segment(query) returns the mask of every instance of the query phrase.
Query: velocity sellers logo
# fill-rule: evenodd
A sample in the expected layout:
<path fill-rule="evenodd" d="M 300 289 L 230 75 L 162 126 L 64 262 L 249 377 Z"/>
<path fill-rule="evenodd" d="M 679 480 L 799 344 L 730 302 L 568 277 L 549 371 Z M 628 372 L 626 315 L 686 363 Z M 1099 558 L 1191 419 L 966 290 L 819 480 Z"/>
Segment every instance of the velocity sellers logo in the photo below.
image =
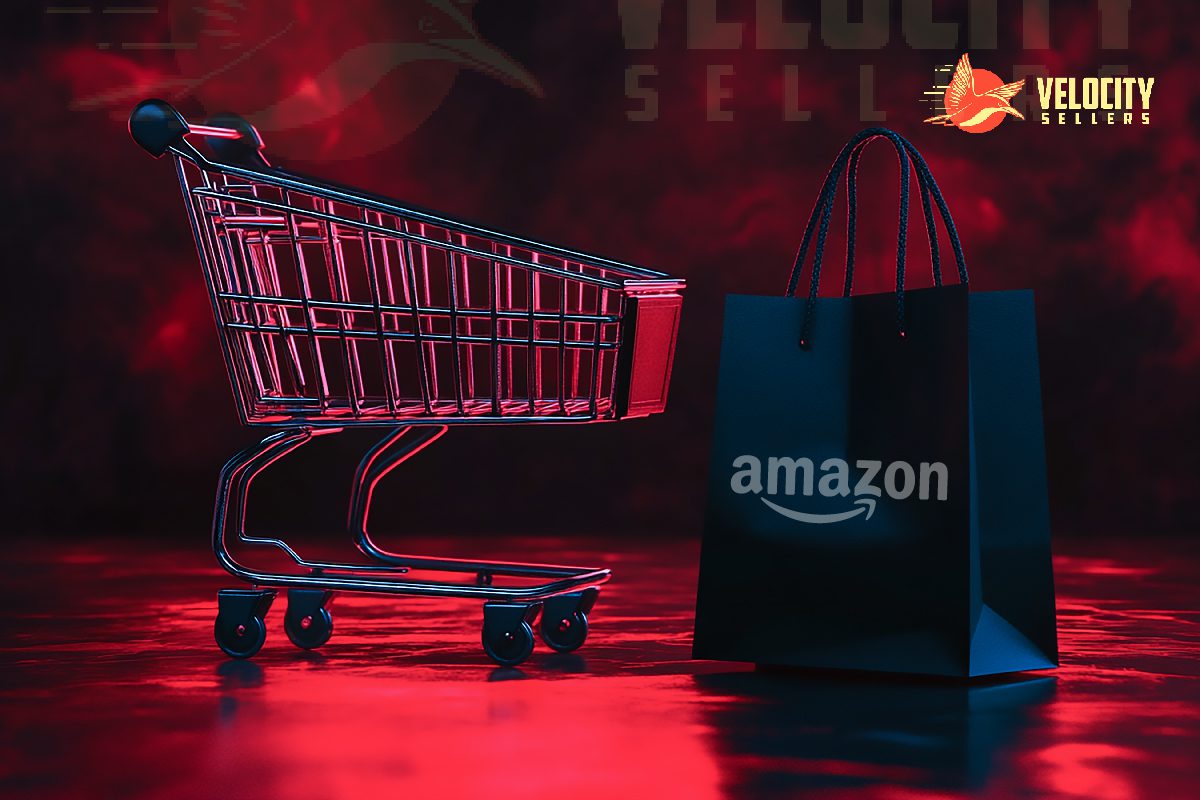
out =
<path fill-rule="evenodd" d="M 1144 125 L 1150 124 L 1150 101 L 1155 81 L 1153 77 L 1112 76 L 1079 78 L 1065 77 L 1037 78 L 1037 88 L 1041 109 L 1040 124 L 1133 124 L 1135 120 Z"/>
<path fill-rule="evenodd" d="M 767 457 L 765 467 L 762 459 L 752 455 L 743 455 L 734 459 L 730 488 L 737 495 L 755 494 L 772 511 L 795 521 L 811 524 L 837 523 L 863 515 L 869 521 L 884 491 L 892 500 L 905 501 L 916 495 L 917 500 L 926 501 L 934 497 L 939 501 L 947 500 L 949 479 L 948 468 L 941 462 L 922 462 L 916 467 L 905 461 L 895 461 L 885 466 L 881 460 L 856 460 L 854 468 L 859 474 L 854 475 L 848 462 L 838 458 L 825 459 L 820 466 L 821 476 L 817 478 L 814 462 L 809 458 Z M 844 511 L 818 514 L 792 507 L 797 493 L 806 498 L 814 496 L 814 489 L 824 498 L 844 497 L 854 506 Z M 882 486 L 875 485 L 882 471 Z"/>

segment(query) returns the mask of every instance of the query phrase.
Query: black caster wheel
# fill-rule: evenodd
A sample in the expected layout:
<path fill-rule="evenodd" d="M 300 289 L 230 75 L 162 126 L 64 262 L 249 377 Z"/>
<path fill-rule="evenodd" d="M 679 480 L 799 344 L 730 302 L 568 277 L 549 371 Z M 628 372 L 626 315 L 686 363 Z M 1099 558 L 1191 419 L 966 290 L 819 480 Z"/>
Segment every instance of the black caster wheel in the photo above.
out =
<path fill-rule="evenodd" d="M 581 591 L 558 595 L 546 599 L 543 604 L 540 630 L 543 641 L 552 649 L 560 653 L 569 653 L 575 651 L 584 644 L 588 634 L 588 613 L 592 610 L 598 596 L 598 590 L 593 587 Z"/>
<path fill-rule="evenodd" d="M 489 602 L 484 604 L 484 621 L 482 633 L 483 647 L 488 656 L 499 665 L 507 667 L 515 666 L 526 660 L 533 650 L 534 636 L 531 623 L 535 620 L 540 608 L 538 604 L 511 602 Z"/>
<path fill-rule="evenodd" d="M 275 590 L 239 589 L 228 589 L 218 591 L 218 613 L 214 627 L 214 637 L 220 649 L 230 657 L 244 659 L 254 656 L 262 648 L 266 635 L 265 617 L 276 595 Z"/>
<path fill-rule="evenodd" d="M 331 614 L 325 606 L 333 593 L 323 590 L 291 589 L 288 593 L 288 608 L 285 615 L 284 626 L 288 637 L 295 646 L 307 650 L 316 649 L 327 643 L 332 635 L 333 626 Z"/>
<path fill-rule="evenodd" d="M 540 631 L 543 641 L 552 649 L 560 653 L 570 653 L 582 646 L 586 639 L 588 632 L 588 619 L 585 612 L 578 610 L 563 618 L 555 619 L 543 613 L 540 625 Z"/>
<path fill-rule="evenodd" d="M 265 642 L 266 634 L 266 626 L 262 617 L 254 616 L 235 624 L 228 623 L 218 616 L 215 625 L 215 639 L 221 650 L 230 657 L 247 660 L 257 654 Z"/>
<path fill-rule="evenodd" d="M 499 665 L 509 667 L 515 666 L 525 661 L 532 652 L 534 644 L 534 636 L 532 628 L 528 622 L 522 621 L 514 629 L 508 630 L 494 628 L 485 623 L 482 636 L 483 647 L 488 656 Z"/>
<path fill-rule="evenodd" d="M 315 613 L 299 617 L 290 614 L 286 615 L 284 624 L 286 633 L 293 644 L 302 649 L 315 649 L 327 643 L 331 636 L 333 627 L 331 615 L 327 608 L 319 608 Z"/>

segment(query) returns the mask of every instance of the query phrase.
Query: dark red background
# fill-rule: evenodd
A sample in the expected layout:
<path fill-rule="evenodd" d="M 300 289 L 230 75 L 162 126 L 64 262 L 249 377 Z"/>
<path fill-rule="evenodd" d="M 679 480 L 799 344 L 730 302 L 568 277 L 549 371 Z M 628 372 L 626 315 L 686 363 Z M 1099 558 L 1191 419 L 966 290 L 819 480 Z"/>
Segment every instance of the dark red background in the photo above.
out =
<path fill-rule="evenodd" d="M 1047 126 L 1011 120 L 984 136 L 921 124 L 934 66 L 954 61 L 961 51 L 916 51 L 904 43 L 896 9 L 890 45 L 878 51 L 832 51 L 821 45 L 815 12 L 793 12 L 814 22 L 811 50 L 756 51 L 751 24 L 741 51 L 688 50 L 684 36 L 684 2 L 666 1 L 658 49 L 626 51 L 614 1 L 482 0 L 473 13 L 481 34 L 537 77 L 542 98 L 471 70 L 420 77 L 448 86 L 444 99 L 413 132 L 374 154 L 337 159 L 337 127 L 405 125 L 404 111 L 386 86 L 347 108 L 320 139 L 311 130 L 276 138 L 312 160 L 279 159 L 288 166 L 506 229 L 666 270 L 689 281 L 669 411 L 662 417 L 622 425 L 456 430 L 377 497 L 379 528 L 561 530 L 695 532 L 700 520 L 724 293 L 780 293 L 818 184 L 841 143 L 858 129 L 858 66 L 875 65 L 875 106 L 925 153 L 955 213 L 976 290 L 1034 288 L 1037 298 L 1053 516 L 1057 535 L 1176 533 L 1196 530 L 1200 388 L 1200 257 L 1197 253 L 1197 101 L 1194 44 L 1200 13 L 1192 4 L 1134 2 L 1129 51 L 1100 51 L 1096 3 L 1053 3 L 1049 51 L 1023 51 L 1019 2 L 1000 1 L 999 50 L 972 50 L 973 62 L 1008 78 L 1014 64 L 1047 64 L 1056 75 L 1093 76 L 1101 64 L 1128 64 L 1130 74 L 1155 76 L 1151 126 Z M 128 137 L 118 109 L 72 110 L 72 100 L 177 69 L 171 53 L 97 50 L 95 42 L 165 38 L 166 14 L 129 18 L 47 15 L 33 2 L 5 25 L 0 93 L 8 118 L 0 133 L 9 301 L 4 314 L 3 488 L 6 517 L 27 530 L 117 530 L 173 537 L 203 535 L 218 466 L 255 436 L 237 424 L 198 267 L 170 164 L 151 160 Z M 347 433 L 262 480 L 259 496 L 277 528 L 338 526 L 353 463 L 371 438 Z M 297 2 L 298 27 L 235 80 L 277 94 L 326 55 L 387 31 L 397 12 L 383 2 L 349 4 L 350 24 L 305 19 Z M 860 287 L 886 291 L 894 242 L 894 158 L 881 148 L 864 163 L 862 185 L 884 187 L 864 208 Z M 627 121 L 623 71 L 630 64 L 655 64 L 661 116 L 649 124 Z M 732 123 L 704 121 L 706 65 L 732 64 Z M 809 123 L 782 122 L 782 65 L 798 64 Z M 921 224 L 913 224 L 913 277 L 929 284 Z M 752 22 L 753 3 L 720 3 L 722 17 Z M 184 97 L 178 104 L 190 116 L 221 110 Z M 964 21 L 961 4 L 940 3 L 939 18 Z"/>

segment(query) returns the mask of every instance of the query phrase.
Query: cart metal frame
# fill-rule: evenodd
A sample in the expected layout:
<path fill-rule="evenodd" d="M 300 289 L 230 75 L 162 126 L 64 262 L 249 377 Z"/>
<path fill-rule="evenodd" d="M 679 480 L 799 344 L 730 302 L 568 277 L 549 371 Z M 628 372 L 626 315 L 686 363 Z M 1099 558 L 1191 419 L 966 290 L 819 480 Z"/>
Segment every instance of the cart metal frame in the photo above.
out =
<path fill-rule="evenodd" d="M 509 667 L 525 660 L 533 646 L 532 624 L 541 612 L 541 637 L 553 649 L 566 653 L 582 645 L 599 586 L 611 578 L 609 569 L 533 563 L 426 557 L 392 552 L 375 543 L 366 527 L 373 490 L 386 475 L 459 424 L 587 423 L 645 416 L 664 410 L 685 283 L 664 273 L 505 234 L 429 211 L 272 167 L 265 159 L 259 133 L 243 118 L 225 114 L 200 125 L 189 123 L 165 101 L 147 99 L 130 114 L 130 133 L 149 154 L 172 155 L 202 265 L 239 414 L 244 425 L 281 429 L 230 459 L 220 472 L 213 524 L 213 550 L 220 565 L 253 588 L 220 590 L 215 633 L 218 644 L 231 657 L 255 655 L 265 639 L 264 619 L 278 589 L 288 589 L 287 634 L 300 648 L 320 647 L 333 632 L 328 604 L 334 591 L 484 599 L 483 645 L 492 660 Z M 257 475 L 314 438 L 361 426 L 393 428 L 362 457 L 353 478 L 347 528 L 369 564 L 305 560 L 282 539 L 250 535 L 245 524 L 250 486 Z M 298 567 L 291 573 L 256 570 L 235 559 L 229 541 L 282 550 Z M 412 570 L 467 574 L 470 581 L 415 580 L 404 576 Z M 405 385 L 400 353 L 414 363 L 417 380 Z M 471 287 L 470 276 L 487 274 L 486 291 Z M 494 577 L 525 579 L 523 585 L 493 585 Z M 212 155 L 206 155 L 187 139 L 198 135 Z"/>

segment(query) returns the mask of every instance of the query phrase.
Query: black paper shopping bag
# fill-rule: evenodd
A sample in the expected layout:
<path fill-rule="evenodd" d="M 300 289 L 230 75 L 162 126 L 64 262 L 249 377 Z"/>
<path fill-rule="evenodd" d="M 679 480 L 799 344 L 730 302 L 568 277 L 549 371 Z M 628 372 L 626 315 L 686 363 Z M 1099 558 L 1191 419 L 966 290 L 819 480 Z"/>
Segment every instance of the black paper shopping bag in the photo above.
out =
<path fill-rule="evenodd" d="M 820 668 L 841 668 L 965 677 L 1056 666 L 1057 656 L 1039 380 L 1032 292 L 968 292 L 963 252 L 944 200 L 926 164 L 909 142 L 887 129 L 873 128 L 853 137 L 835 160 L 810 219 L 787 293 L 784 297 L 736 296 L 727 297 L 695 629 L 694 657 Z M 895 293 L 852 297 L 857 165 L 863 146 L 879 137 L 894 144 L 901 166 L 901 216 Z M 936 284 L 932 289 L 904 290 L 910 160 L 917 177 L 930 238 Z M 847 181 L 850 240 L 842 298 L 817 298 L 821 265 L 834 199 L 843 174 Z M 955 251 L 959 284 L 943 286 L 933 210 L 935 203 Z M 815 232 L 813 270 L 807 298 L 792 297 Z"/>

